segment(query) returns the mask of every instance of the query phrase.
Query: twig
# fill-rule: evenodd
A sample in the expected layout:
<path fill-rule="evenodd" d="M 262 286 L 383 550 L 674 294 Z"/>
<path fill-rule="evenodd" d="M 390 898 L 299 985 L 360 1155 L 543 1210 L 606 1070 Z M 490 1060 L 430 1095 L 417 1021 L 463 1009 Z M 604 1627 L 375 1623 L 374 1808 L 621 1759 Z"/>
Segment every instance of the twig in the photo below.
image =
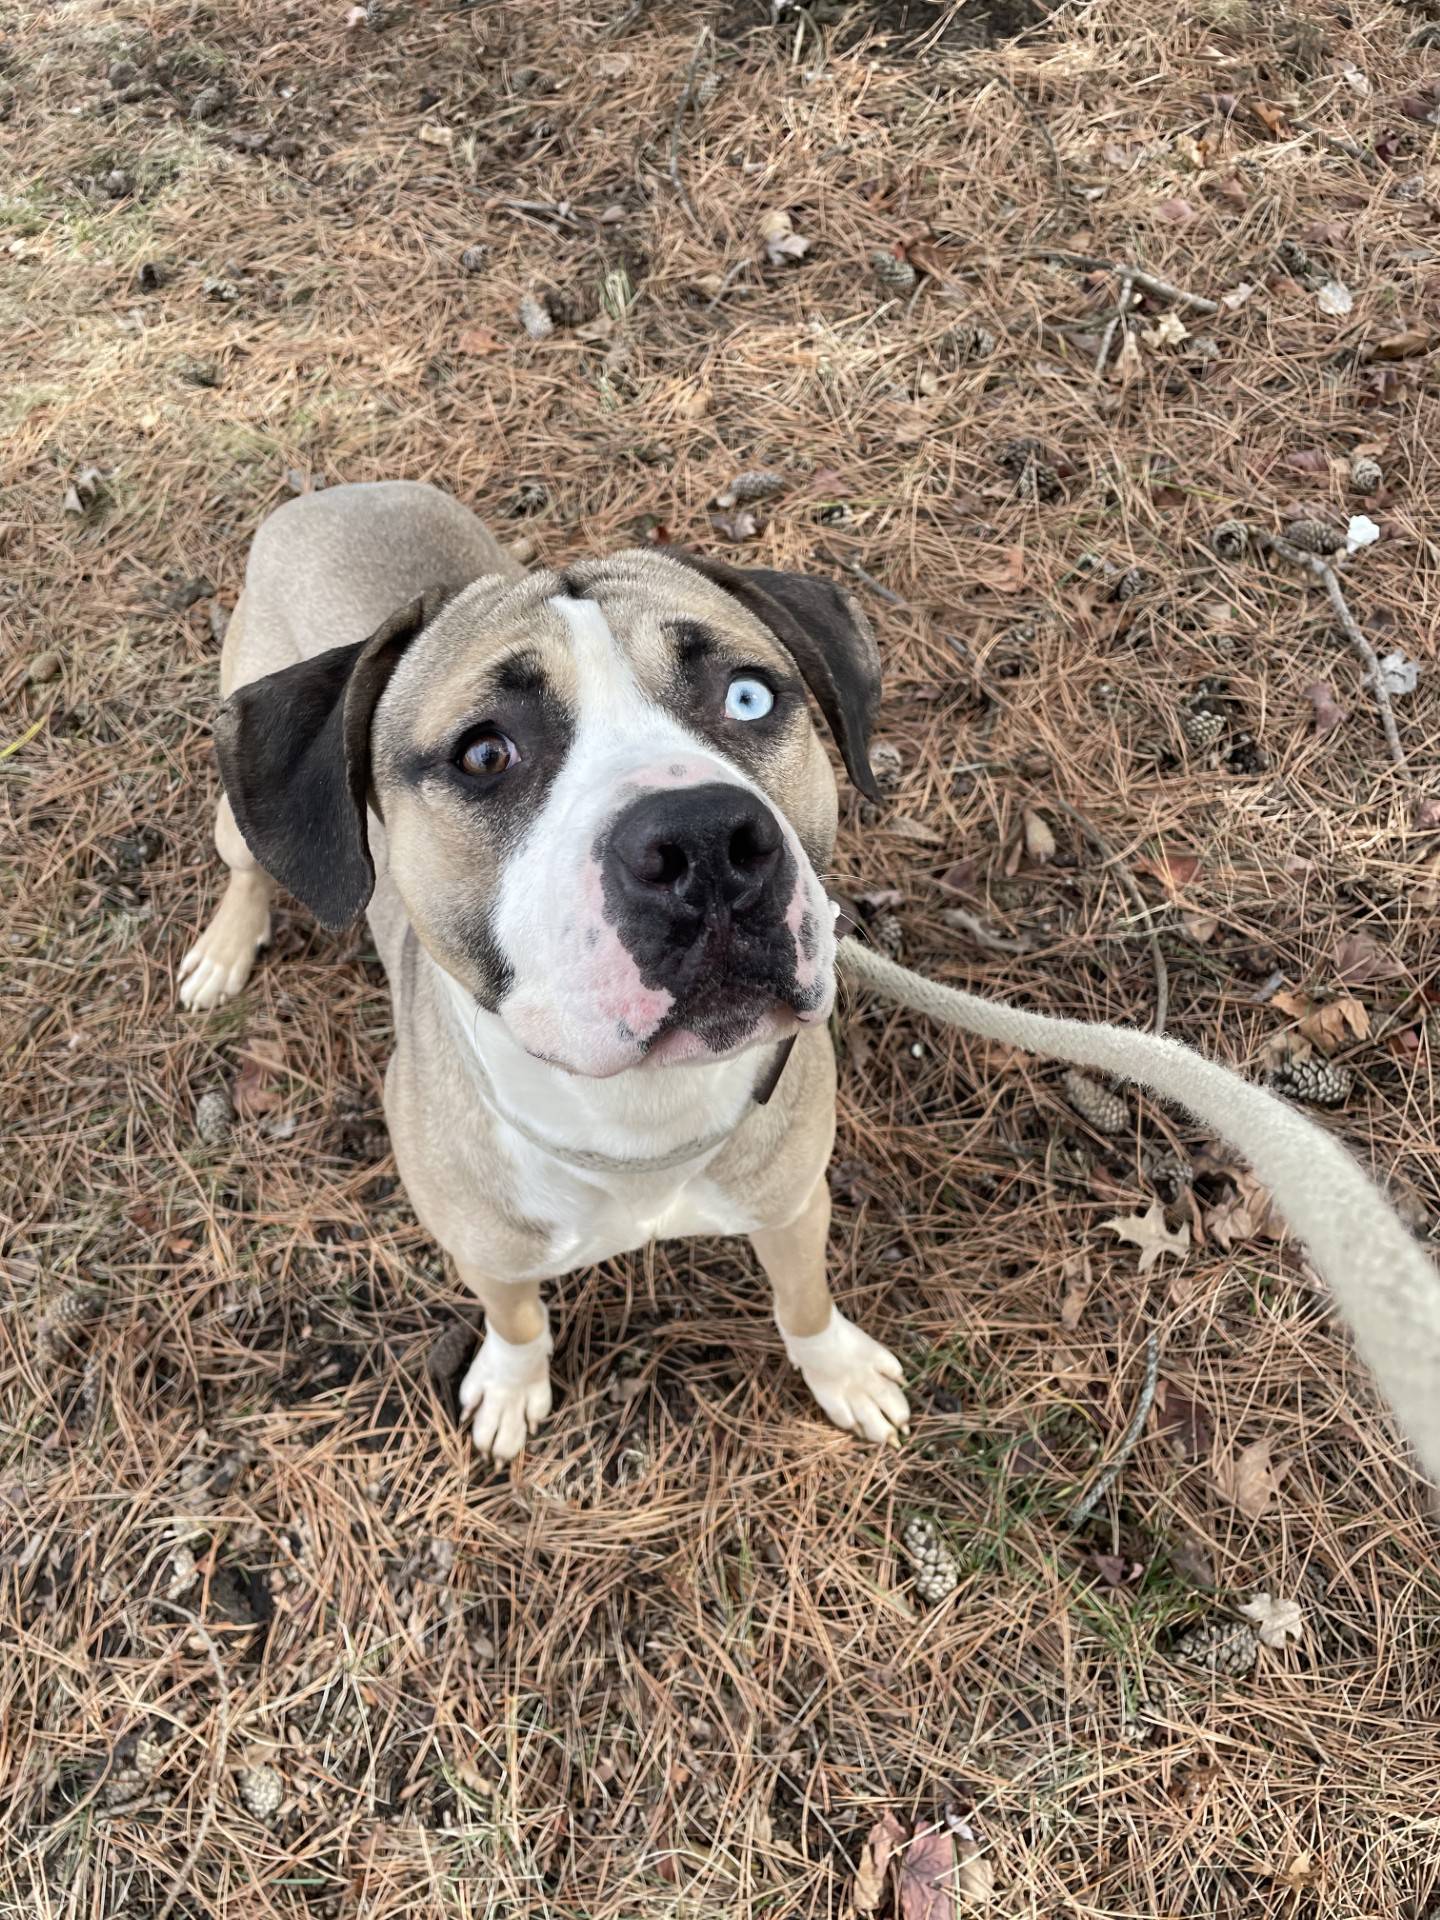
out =
<path fill-rule="evenodd" d="M 1104 331 L 1096 357 L 1095 377 L 1099 378 L 1106 364 L 1112 340 L 1116 330 L 1124 321 L 1130 309 L 1134 296 L 1134 277 L 1127 272 L 1123 275 L 1119 302 Z"/>
<path fill-rule="evenodd" d="M 1026 97 L 1009 77 L 999 70 L 982 65 L 970 67 L 983 78 L 995 81 L 1007 90 L 1026 115 L 1046 145 L 1051 163 L 1056 197 L 1063 202 L 1068 198 L 1069 188 L 1063 162 L 1048 124 L 1035 105 Z"/>
<path fill-rule="evenodd" d="M 858 562 L 840 557 L 822 547 L 821 556 L 826 562 L 850 574 L 888 605 L 901 609 L 908 609 L 909 604 L 906 600 L 873 576 Z"/>
<path fill-rule="evenodd" d="M 1159 1345 L 1157 1335 L 1153 1331 L 1148 1334 L 1146 1342 L 1146 1369 L 1138 1402 L 1114 1458 L 1099 1475 L 1091 1487 L 1068 1511 L 1065 1521 L 1070 1528 L 1077 1528 L 1087 1519 L 1119 1474 L 1141 1435 L 1155 1395 L 1158 1378 Z"/>
<path fill-rule="evenodd" d="M 1168 1017 L 1168 969 L 1158 934 L 1153 923 L 1152 911 L 1131 870 L 1085 815 L 1057 794 L 1046 793 L 1045 804 L 1054 806 L 1067 815 L 1089 839 L 1130 895 L 1142 917 L 1142 923 L 1151 952 L 1156 988 L 1156 1001 L 1152 1022 L 1152 1032 L 1163 1035 Z"/>
<path fill-rule="evenodd" d="M 572 226 L 581 226 L 585 219 L 594 219 L 592 215 L 579 216 L 568 202 L 542 202 L 506 197 L 489 197 L 486 201 L 486 210 L 501 210 L 527 216 L 537 216 Z"/>
<path fill-rule="evenodd" d="M 170 1891 L 155 1920 L 167 1920 L 187 1887 L 201 1854 L 215 1818 L 229 1735 L 229 1722 L 227 1708 L 228 1683 L 212 1638 L 194 1614 L 179 1606 L 155 1596 L 155 1602 L 186 1621 L 201 1642 L 214 1670 L 218 1688 L 216 1705 L 217 1735 L 213 1749 L 209 1789 L 197 1833 L 185 1858 L 173 1878 Z"/>
<path fill-rule="evenodd" d="M 1208 315 L 1218 314 L 1221 310 L 1220 303 L 1178 287 L 1139 267 L 1099 257 L 1073 253 L 1060 249 L 1041 246 L 1023 249 L 1023 257 L 1051 259 L 1081 271 L 1104 271 L 1122 274 L 1144 291 Z"/>
<path fill-rule="evenodd" d="M 1343 136 L 1335 135 L 1306 121 L 1296 120 L 1291 123 L 1299 130 L 1316 138 L 1334 150 L 1354 160 L 1370 171 L 1379 171 L 1383 164 L 1375 154 L 1354 141 Z"/>
<path fill-rule="evenodd" d="M 685 81 L 677 100 L 671 132 L 668 171 L 678 199 L 695 229 L 703 236 L 705 231 L 699 219 L 681 176 L 679 164 L 679 150 L 685 112 L 692 103 L 695 79 L 699 61 L 709 36 L 710 29 L 708 24 L 700 29 L 687 70 Z"/>
<path fill-rule="evenodd" d="M 977 917 L 961 909 L 951 908 L 942 910 L 941 919 L 946 926 L 963 933 L 984 949 L 1009 954 L 1020 954 L 1029 951 L 1028 942 L 1022 939 L 1006 938 L 996 933 Z"/>
<path fill-rule="evenodd" d="M 1366 666 L 1370 684 L 1380 716 L 1390 758 L 1394 766 L 1403 770 L 1407 764 L 1391 700 L 1375 650 L 1355 620 L 1345 599 L 1338 575 L 1333 567 L 1321 557 L 1298 549 L 1283 540 L 1259 530 L 1252 530 L 1252 539 L 1263 550 L 1275 554 L 1304 571 L 1324 585 L 1334 614 L 1347 640 Z"/>

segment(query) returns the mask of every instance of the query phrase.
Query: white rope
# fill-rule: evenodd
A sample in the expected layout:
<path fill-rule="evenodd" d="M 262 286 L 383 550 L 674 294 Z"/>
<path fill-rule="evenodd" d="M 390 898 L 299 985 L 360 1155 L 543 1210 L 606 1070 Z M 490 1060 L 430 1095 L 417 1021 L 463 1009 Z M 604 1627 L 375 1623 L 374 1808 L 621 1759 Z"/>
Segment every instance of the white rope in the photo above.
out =
<path fill-rule="evenodd" d="M 1429 1473 L 1440 1480 L 1440 1274 L 1358 1163 L 1325 1129 L 1280 1099 L 1174 1040 L 1131 1029 L 1042 1015 L 983 999 L 916 974 L 849 938 L 840 944 L 838 966 L 851 980 L 889 1000 L 940 1022 L 1016 1048 L 1135 1081 L 1181 1106 L 1247 1159 L 1332 1290 L 1360 1350 Z"/>

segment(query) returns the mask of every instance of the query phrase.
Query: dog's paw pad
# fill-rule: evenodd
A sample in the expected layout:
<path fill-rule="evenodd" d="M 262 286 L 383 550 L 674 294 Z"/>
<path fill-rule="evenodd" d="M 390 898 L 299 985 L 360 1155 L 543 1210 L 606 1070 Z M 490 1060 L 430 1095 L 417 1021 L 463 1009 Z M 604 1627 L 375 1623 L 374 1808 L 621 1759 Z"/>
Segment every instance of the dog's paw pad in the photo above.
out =
<path fill-rule="evenodd" d="M 875 1444 L 896 1444 L 908 1430 L 910 1416 L 901 1364 L 891 1352 L 836 1310 L 824 1332 L 801 1339 L 783 1335 L 791 1361 L 798 1366 L 817 1403 L 832 1423 Z"/>
<path fill-rule="evenodd" d="M 181 962 L 177 976 L 179 1001 L 186 1010 L 201 1011 L 219 1006 L 242 991 L 253 968 L 258 950 L 270 940 L 269 889 L 237 887 L 235 877 L 212 921 Z"/>
<path fill-rule="evenodd" d="M 551 1343 L 547 1334 L 521 1346 L 506 1342 L 488 1331 L 461 1383 L 459 1398 L 462 1416 L 469 1421 L 476 1451 L 500 1465 L 509 1462 L 522 1452 L 529 1435 L 535 1433 L 551 1412 L 552 1398 L 549 1370 Z"/>

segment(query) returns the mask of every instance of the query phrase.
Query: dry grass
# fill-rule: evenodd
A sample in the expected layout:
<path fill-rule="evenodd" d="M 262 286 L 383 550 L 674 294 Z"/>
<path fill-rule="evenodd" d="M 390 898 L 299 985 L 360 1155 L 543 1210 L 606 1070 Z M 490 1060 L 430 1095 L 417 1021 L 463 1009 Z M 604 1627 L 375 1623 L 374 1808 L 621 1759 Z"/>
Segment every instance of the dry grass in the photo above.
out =
<path fill-rule="evenodd" d="M 1437 1895 L 1436 1570 L 1425 1499 L 1295 1250 L 1255 1241 L 1146 1276 L 1099 1222 L 1149 1205 L 1152 1149 L 1204 1144 L 1153 1109 L 1109 1142 L 1075 1120 L 1054 1072 L 858 1007 L 848 1019 L 833 1265 L 844 1300 L 907 1358 L 920 1417 L 910 1446 L 882 1458 L 831 1433 L 783 1371 L 750 1261 L 732 1245 L 678 1245 L 561 1290 L 558 1417 L 514 1477 L 480 1473 L 451 1421 L 457 1302 L 376 1141 L 389 1004 L 362 932 L 338 947 L 293 914 L 239 1007 L 182 1020 L 170 976 L 212 899 L 212 610 L 232 603 L 249 535 L 287 478 L 435 477 L 550 560 L 668 532 L 734 554 L 706 507 L 736 467 L 779 466 L 791 482 L 746 550 L 769 563 L 856 562 L 905 604 L 879 601 L 900 786 L 885 820 L 846 828 L 841 883 L 895 894 L 907 961 L 1047 1008 L 1147 1020 L 1156 988 L 1142 916 L 1065 805 L 1138 873 L 1169 963 L 1172 1030 L 1255 1072 L 1289 1021 L 1256 993 L 1271 974 L 1320 999 L 1337 993 L 1336 939 L 1366 934 L 1397 968 L 1358 987 L 1377 1034 L 1348 1048 L 1357 1088 L 1335 1124 L 1428 1223 L 1436 1217 L 1435 1104 L 1436 752 L 1435 356 L 1369 363 L 1364 344 L 1440 314 L 1435 129 L 1403 105 L 1438 63 L 1406 43 L 1422 11 L 1197 0 L 1152 15 L 1100 0 L 1027 39 L 966 52 L 965 16 L 767 23 L 763 6 L 689 9 L 401 5 L 384 31 L 345 30 L 343 0 L 18 0 L 1 35 L 4 644 L 2 764 L 6 1096 L 0 1748 L 7 1912 L 42 1915 L 841 1915 L 872 1823 L 967 1813 L 994 1864 L 996 1915 L 1286 1914 L 1416 1918 Z M 1409 771 L 1392 770 L 1357 667 L 1314 588 L 1264 563 L 1217 564 L 1205 538 L 1215 520 L 1364 506 L 1386 537 L 1349 569 L 1356 614 L 1422 668 L 1399 712 Z M 1092 377 L 1114 281 L 1048 263 L 1044 244 L 1136 263 L 1211 297 L 1253 281 L 1249 303 L 1191 327 L 1219 348 L 1146 347 L 1129 386 Z M 1168 1659 L 1166 1634 L 1263 1590 L 1303 1602 L 1307 1640 L 1234 1680 Z M 1064 1507 L 1124 1431 L 1152 1328 L 1167 1389 L 1201 1408 L 1189 1448 L 1149 1430 L 1083 1536 L 1065 1532 Z M 262 1041 L 283 1051 L 275 1106 L 207 1149 L 192 1111 Z M 1185 749 L 1178 714 L 1201 679 L 1219 675 L 1265 766 Z M 1276 1506 L 1251 1522 L 1218 1495 L 1215 1457 L 1267 1437 L 1292 1463 Z M 959 1544 L 958 1591 L 925 1611 L 897 1543 L 910 1512 L 938 1516 Z M 939 251 L 913 300 L 877 289 L 864 255 L 929 228 Z M 1043 439 L 1066 471 L 1059 499 L 1019 499 L 997 453 L 1019 435 Z M 1274 267 L 1288 238 L 1356 293 L 1344 321 Z M 530 344 L 514 309 L 538 285 L 604 313 Z M 781 208 L 814 247 L 796 267 L 763 264 L 756 225 Z M 1097 1284 L 1074 1332 L 1060 1329 L 1061 1261 L 1086 1247 Z M 1047 866 L 1011 858 L 1025 807 L 1047 811 L 1060 845 Z M 135 100 L 106 85 L 111 62 L 162 56 L 169 83 Z M 996 335 L 995 355 L 951 369 L 936 343 L 962 319 Z M 274 1765 L 285 1804 L 268 1824 L 245 1808 L 240 1768 Z M 1383 441 L 1379 500 L 1346 496 L 1345 455 Z M 1350 718 L 1317 739 L 1306 687 L 1329 680 Z M 987 949 L 943 920 L 957 906 L 1024 950 Z M 104 475 L 88 512 L 64 512 L 65 486 L 87 466 Z M 1258 100 L 1355 147 L 1261 126 Z M 524 527 L 505 515 L 531 476 L 551 499 Z M 1116 603 L 1104 567 L 1145 569 L 1147 591 Z M 69 1335 L 45 1319 L 77 1287 L 89 1317 Z M 1192 854 L 1177 903 L 1146 867 Z M 675 117 L 691 62 L 719 91 Z M 498 197 L 572 206 L 568 221 L 509 208 Z M 1200 945 L 1180 912 L 1221 922 Z"/>

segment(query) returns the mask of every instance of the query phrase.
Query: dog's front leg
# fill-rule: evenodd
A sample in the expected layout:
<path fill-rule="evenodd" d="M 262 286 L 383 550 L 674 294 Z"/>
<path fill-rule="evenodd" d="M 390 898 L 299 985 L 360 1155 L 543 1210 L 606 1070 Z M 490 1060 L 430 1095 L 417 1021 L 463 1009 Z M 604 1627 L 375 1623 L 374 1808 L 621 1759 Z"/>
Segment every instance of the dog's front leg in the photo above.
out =
<path fill-rule="evenodd" d="M 549 1360 L 553 1344 L 538 1282 L 505 1283 L 456 1263 L 461 1279 L 481 1300 L 486 1320 L 486 1331 L 460 1386 L 461 1415 L 472 1422 L 472 1434 L 476 1450 L 500 1464 L 515 1458 L 552 1410 Z"/>
<path fill-rule="evenodd" d="M 908 1426 L 909 1413 L 899 1360 L 834 1307 L 825 1276 L 826 1245 L 830 1214 L 830 1190 L 823 1173 L 800 1215 L 786 1227 L 757 1231 L 749 1237 L 773 1289 L 776 1321 L 790 1362 L 799 1368 L 818 1404 L 833 1423 L 876 1443 L 895 1443 Z"/>

